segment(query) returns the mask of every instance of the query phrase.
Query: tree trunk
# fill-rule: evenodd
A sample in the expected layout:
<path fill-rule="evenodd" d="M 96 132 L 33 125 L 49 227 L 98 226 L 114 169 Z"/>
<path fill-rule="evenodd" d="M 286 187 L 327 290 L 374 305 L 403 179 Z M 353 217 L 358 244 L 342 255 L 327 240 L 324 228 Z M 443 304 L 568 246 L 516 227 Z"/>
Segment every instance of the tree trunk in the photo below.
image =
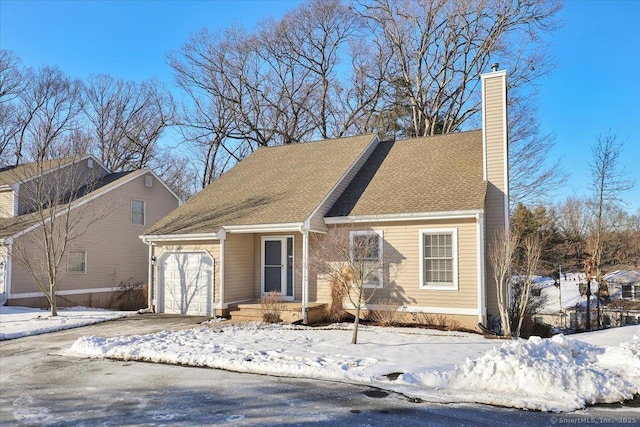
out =
<path fill-rule="evenodd" d="M 591 324 L 590 303 L 590 298 L 592 294 L 591 291 L 591 285 L 590 281 L 587 282 L 586 293 L 587 298 L 586 309 L 586 322 L 585 329 L 588 331 L 592 330 L 591 329 Z"/>
<path fill-rule="evenodd" d="M 364 284 L 361 284 L 358 288 L 358 297 L 356 306 L 355 311 L 354 330 L 353 331 L 351 344 L 357 344 L 357 339 L 359 323 L 362 303 L 363 291 Z"/>
<path fill-rule="evenodd" d="M 50 296 L 49 300 L 51 309 L 51 316 L 53 317 L 57 316 L 57 307 L 55 283 L 50 284 Z"/>

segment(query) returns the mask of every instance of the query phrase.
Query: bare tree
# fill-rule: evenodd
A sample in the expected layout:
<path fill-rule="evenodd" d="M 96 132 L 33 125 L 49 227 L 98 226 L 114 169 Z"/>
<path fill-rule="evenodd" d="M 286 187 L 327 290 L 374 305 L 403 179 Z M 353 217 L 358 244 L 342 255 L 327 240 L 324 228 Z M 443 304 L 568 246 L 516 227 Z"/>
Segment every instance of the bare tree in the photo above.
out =
<path fill-rule="evenodd" d="M 383 236 L 366 225 L 358 228 L 343 226 L 345 227 L 332 227 L 326 234 L 317 236 L 312 243 L 314 250 L 309 262 L 311 270 L 338 290 L 337 294 L 346 296 L 355 309 L 354 329 L 351 344 L 357 344 L 358 327 L 362 308 L 373 298 L 377 290 L 386 283 L 390 283 L 398 270 L 398 265 L 394 264 L 384 253 Z M 342 300 L 335 303 L 342 304 Z"/>
<path fill-rule="evenodd" d="M 584 201 L 576 197 L 570 197 L 556 206 L 557 224 L 564 241 L 565 260 L 570 262 L 574 267 L 581 266 L 586 252 L 586 241 L 589 231 L 589 215 Z"/>
<path fill-rule="evenodd" d="M 387 77 L 393 90 L 387 92 L 388 111 L 397 115 L 397 128 L 402 136 L 411 137 L 454 132 L 470 125 L 477 126 L 481 106 L 480 75 L 488 70 L 491 63 L 500 62 L 509 72 L 510 167 L 512 171 L 511 201 L 528 201 L 546 194 L 562 178 L 556 168 L 543 166 L 553 142 L 552 136 L 540 133 L 533 101 L 536 80 L 554 69 L 541 35 L 554 31 L 558 26 L 555 16 L 561 7 L 560 1 L 500 1 L 410 0 L 400 1 L 386 0 L 356 1 L 356 8 L 370 24 L 374 38 L 384 46 L 393 64 Z"/>
<path fill-rule="evenodd" d="M 27 213 L 21 216 L 20 220 L 26 228 L 25 232 L 14 240 L 12 246 L 13 258 L 28 274 L 49 302 L 52 316 L 57 316 L 57 293 L 60 287 L 60 276 L 64 271 L 65 261 L 69 255 L 69 250 L 76 239 L 83 235 L 91 224 L 109 213 L 109 208 L 100 209 L 101 214 L 90 217 L 86 214 L 86 205 L 80 206 L 75 202 L 93 189 L 96 177 L 81 166 L 80 158 L 75 156 L 65 158 L 59 161 L 62 166 L 59 170 L 50 171 L 49 162 L 40 159 L 35 162 L 23 165 L 16 169 L 17 179 L 29 179 L 20 186 L 20 198 L 26 202 L 29 208 Z"/>
<path fill-rule="evenodd" d="M 25 83 L 25 79 L 23 71 L 20 65 L 20 59 L 10 51 L 0 49 L 0 160 L 0 167 L 6 166 L 9 162 L 11 151 L 15 151 L 14 143 L 20 127 L 19 124 L 17 108 L 15 101 L 19 94 L 23 90 Z"/>
<path fill-rule="evenodd" d="M 541 255 L 541 243 L 539 238 L 534 235 L 530 235 L 523 240 L 521 245 L 522 255 L 522 262 L 517 266 L 518 280 L 520 286 L 519 299 L 517 303 L 514 307 L 514 311 L 511 315 L 511 317 L 517 325 L 514 331 L 514 336 L 519 337 L 521 333 L 522 324 L 526 314 L 529 309 L 529 305 L 533 280 L 538 268 Z"/>
<path fill-rule="evenodd" d="M 69 135 L 79 128 L 79 116 L 83 102 L 82 93 L 82 83 L 66 76 L 56 67 L 43 67 L 37 70 L 29 69 L 25 70 L 25 78 L 27 82 L 15 101 L 18 129 L 14 136 L 15 160 L 16 165 L 31 160 L 43 160 L 58 157 L 66 151 Z"/>
<path fill-rule="evenodd" d="M 130 81 L 119 80 L 107 75 L 96 75 L 89 78 L 87 83 L 84 110 L 87 120 L 89 134 L 93 142 L 92 148 L 105 166 L 113 171 L 118 171 L 142 168 L 148 166 L 152 158 L 158 154 L 157 143 L 166 127 L 171 124 L 175 114 L 174 102 L 171 95 L 158 81 L 152 80 L 140 84 Z"/>
<path fill-rule="evenodd" d="M 621 195 L 632 188 L 636 184 L 628 178 L 629 173 L 620 165 L 620 157 L 622 153 L 623 143 L 619 142 L 616 135 L 608 133 L 599 137 L 597 143 L 593 146 L 591 160 L 589 164 L 592 179 L 591 188 L 593 194 L 587 205 L 591 212 L 593 230 L 590 237 L 587 241 L 587 247 L 590 257 L 585 264 L 595 272 L 595 278 L 598 283 L 597 302 L 598 313 L 597 318 L 598 327 L 601 327 L 600 316 L 600 304 L 601 288 L 607 288 L 603 278 L 602 265 L 605 233 L 612 232 L 617 224 L 608 223 L 606 219 L 615 219 L 616 217 L 607 213 L 614 209 L 622 203 Z M 588 281 L 586 290 L 590 291 L 590 285 Z"/>
<path fill-rule="evenodd" d="M 503 332 L 505 336 L 520 336 L 523 322 L 526 314 L 530 312 L 531 292 L 534 276 L 538 268 L 541 254 L 541 245 L 539 237 L 535 235 L 529 235 L 521 239 L 520 235 L 516 232 L 509 233 L 504 231 L 496 233 L 491 242 L 489 257 L 494 277 L 497 287 L 497 294 L 498 306 L 502 323 Z"/>
<path fill-rule="evenodd" d="M 509 234 L 505 230 L 496 234 L 491 241 L 490 246 L 489 258 L 493 273 L 493 277 L 496 284 L 498 307 L 502 324 L 503 334 L 506 336 L 512 336 L 510 317 L 509 311 L 510 303 L 510 296 L 509 287 L 512 280 L 512 264 L 519 242 L 519 237 L 513 233 Z"/>

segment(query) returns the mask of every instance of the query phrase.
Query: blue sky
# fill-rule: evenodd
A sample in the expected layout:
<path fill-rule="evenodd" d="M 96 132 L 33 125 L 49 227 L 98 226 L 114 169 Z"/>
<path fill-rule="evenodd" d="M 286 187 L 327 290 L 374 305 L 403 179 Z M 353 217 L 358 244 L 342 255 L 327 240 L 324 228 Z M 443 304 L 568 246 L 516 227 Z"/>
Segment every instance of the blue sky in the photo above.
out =
<path fill-rule="evenodd" d="M 57 65 L 67 74 L 81 78 L 98 73 L 106 73 L 115 77 L 139 81 L 156 77 L 168 84 L 172 82 L 171 71 L 166 61 L 166 55 L 186 41 L 191 33 L 204 27 L 214 30 L 236 22 L 249 27 L 270 15 L 277 17 L 297 4 L 295 0 L 231 1 L 48 1 L 0 0 L 0 48 L 14 51 L 26 66 Z M 583 194 L 587 189 L 590 146 L 600 135 L 610 131 L 625 142 L 625 153 L 622 160 L 636 182 L 636 189 L 626 194 L 629 210 L 640 210 L 640 104 L 640 1 L 586 1 L 568 0 L 559 16 L 565 23 L 550 42 L 553 55 L 560 66 L 555 72 L 538 83 L 542 131 L 554 133 L 557 141 L 550 160 L 561 159 L 561 168 L 570 174 L 556 198 Z"/>

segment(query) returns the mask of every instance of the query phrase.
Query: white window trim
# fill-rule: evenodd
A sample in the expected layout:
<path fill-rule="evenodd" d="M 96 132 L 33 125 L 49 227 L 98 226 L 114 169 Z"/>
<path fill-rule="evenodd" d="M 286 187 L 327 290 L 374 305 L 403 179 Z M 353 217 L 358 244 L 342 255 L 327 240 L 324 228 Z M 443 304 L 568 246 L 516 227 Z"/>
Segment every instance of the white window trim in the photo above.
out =
<path fill-rule="evenodd" d="M 378 272 L 378 276 L 380 279 L 378 283 L 370 282 L 363 283 L 365 288 L 382 288 L 384 285 L 384 270 L 382 265 L 383 257 L 383 248 L 384 244 L 383 231 L 379 230 L 359 230 L 355 231 L 350 231 L 349 235 L 350 237 L 350 243 L 349 241 L 351 257 L 353 258 L 353 246 L 354 236 L 359 235 L 367 235 L 378 234 L 378 261 L 381 265 Z"/>
<path fill-rule="evenodd" d="M 459 261 L 458 246 L 458 232 L 457 228 L 436 228 L 432 229 L 419 229 L 419 288 L 425 290 L 438 290 L 455 291 L 459 290 L 458 265 Z M 453 272 L 452 270 L 453 279 L 453 283 L 445 285 L 425 284 L 424 279 L 424 235 L 433 235 L 434 234 L 451 234 L 452 236 Z"/>
<path fill-rule="evenodd" d="M 74 250 L 69 252 L 67 255 L 67 274 L 86 274 L 87 270 L 87 251 L 85 250 Z M 70 268 L 71 262 L 70 257 L 72 253 L 83 253 L 84 257 L 84 270 L 82 271 L 71 271 Z"/>
<path fill-rule="evenodd" d="M 142 225 L 142 226 L 146 225 L 146 213 L 147 211 L 146 206 L 146 202 L 145 200 L 135 199 L 131 199 L 130 210 L 130 215 L 131 219 L 130 220 L 132 225 Z M 134 215 L 133 207 L 133 203 L 136 202 L 142 202 L 143 208 L 143 223 L 141 224 L 137 224 L 133 222 L 133 213 Z"/>

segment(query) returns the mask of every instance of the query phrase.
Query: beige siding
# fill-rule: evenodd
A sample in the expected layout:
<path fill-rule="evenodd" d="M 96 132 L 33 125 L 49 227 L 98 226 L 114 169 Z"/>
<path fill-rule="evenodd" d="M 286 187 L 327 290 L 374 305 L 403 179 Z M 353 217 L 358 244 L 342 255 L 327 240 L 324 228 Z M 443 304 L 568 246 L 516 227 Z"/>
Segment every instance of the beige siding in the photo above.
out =
<path fill-rule="evenodd" d="M 325 231 L 327 228 L 324 222 L 324 217 L 329 210 L 342 194 L 377 146 L 379 141 L 378 137 L 375 137 L 354 165 L 337 185 L 335 188 L 310 219 L 310 229 L 316 231 Z"/>
<path fill-rule="evenodd" d="M 477 234 L 475 218 L 468 219 L 439 221 L 392 222 L 380 223 L 366 226 L 383 232 L 384 243 L 383 250 L 385 262 L 390 264 L 383 288 L 375 290 L 376 294 L 370 303 L 375 304 L 376 300 L 392 298 L 405 306 L 417 307 L 458 308 L 474 310 L 478 308 L 477 245 Z M 420 265 L 422 261 L 419 255 L 422 242 L 420 230 L 425 229 L 441 229 L 439 228 L 456 229 L 458 240 L 458 290 L 437 290 L 421 289 Z M 329 302 L 330 290 L 329 284 L 318 277 L 317 302 Z"/>
<path fill-rule="evenodd" d="M 85 232 L 69 243 L 68 251 L 86 251 L 87 255 L 86 273 L 67 273 L 67 257 L 63 260 L 59 279 L 61 291 L 75 291 L 109 288 L 116 288 L 121 284 L 148 283 L 148 248 L 138 237 L 143 234 L 147 225 L 131 225 L 131 199 L 146 201 L 146 218 L 147 224 L 153 223 L 177 207 L 178 202 L 165 187 L 157 184 L 147 188 L 144 184 L 144 173 L 130 181 L 71 211 L 74 219 L 79 224 L 73 229 L 77 232 Z M 11 294 L 38 292 L 33 280 L 15 260 L 13 269 Z M 33 254 L 33 259 L 42 258 L 32 243 L 37 237 L 39 227 L 21 236 L 14 242 Z"/>
<path fill-rule="evenodd" d="M 214 259 L 214 302 L 220 302 L 220 296 L 221 271 L 220 264 L 220 241 L 214 240 L 212 241 L 191 241 L 169 242 L 158 242 L 154 243 L 153 255 L 159 260 L 163 253 L 180 251 L 182 252 L 199 251 L 206 251 Z M 157 272 L 157 265 L 154 269 L 154 282 L 157 287 L 158 270 Z M 154 300 L 157 296 L 154 292 L 153 296 Z"/>
<path fill-rule="evenodd" d="M 494 319 L 498 314 L 496 287 L 489 259 L 489 249 L 491 242 L 499 232 L 505 230 L 508 220 L 505 216 L 506 205 L 505 197 L 508 193 L 508 183 L 505 179 L 505 168 L 507 156 L 507 129 L 505 123 L 506 99 L 506 74 L 496 73 L 496 75 L 488 74 L 483 77 L 485 102 L 484 125 L 486 148 L 486 161 L 488 185 L 485 203 L 485 250 L 487 255 L 485 259 L 487 312 Z"/>
<path fill-rule="evenodd" d="M 301 300 L 302 292 L 302 233 L 265 233 L 263 234 L 254 234 L 254 292 L 255 298 L 259 298 L 262 292 L 262 236 L 281 237 L 294 237 L 294 298 L 297 302 Z"/>
<path fill-rule="evenodd" d="M 14 216 L 14 194 L 13 190 L 0 190 L 0 218 L 10 218 Z"/>
<path fill-rule="evenodd" d="M 256 298 L 254 291 L 254 238 L 253 234 L 227 234 L 224 245 L 225 249 L 224 259 L 225 279 L 225 292 L 224 303 L 232 303 L 242 301 L 252 300 Z"/>

